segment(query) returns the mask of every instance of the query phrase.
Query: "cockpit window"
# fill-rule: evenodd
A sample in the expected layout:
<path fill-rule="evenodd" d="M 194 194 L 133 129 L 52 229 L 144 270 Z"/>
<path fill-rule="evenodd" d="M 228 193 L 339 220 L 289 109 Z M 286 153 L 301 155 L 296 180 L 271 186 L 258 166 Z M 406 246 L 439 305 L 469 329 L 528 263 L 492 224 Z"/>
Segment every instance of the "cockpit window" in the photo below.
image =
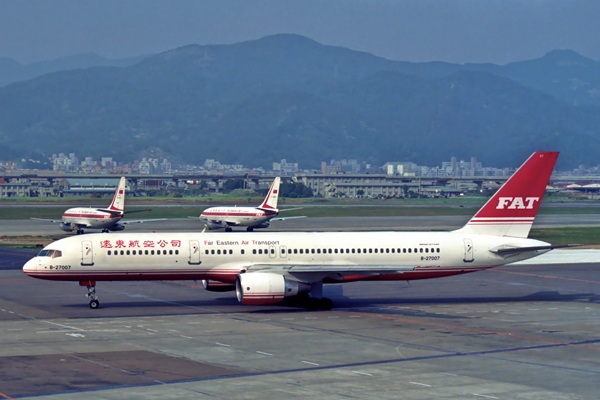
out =
<path fill-rule="evenodd" d="M 59 250 L 45 250 L 47 249 L 43 250 L 36 256 L 41 257 L 43 257 L 58 258 L 62 256 L 62 252 Z"/>

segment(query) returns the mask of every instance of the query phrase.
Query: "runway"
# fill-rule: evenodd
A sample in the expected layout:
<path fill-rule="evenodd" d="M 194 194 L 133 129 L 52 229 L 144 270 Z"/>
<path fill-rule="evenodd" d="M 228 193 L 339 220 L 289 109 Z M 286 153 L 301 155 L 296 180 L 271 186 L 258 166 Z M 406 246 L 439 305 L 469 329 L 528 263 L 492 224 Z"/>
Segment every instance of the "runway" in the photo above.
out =
<path fill-rule="evenodd" d="M 272 222 L 269 231 L 326 231 L 369 230 L 448 230 L 457 229 L 465 225 L 472 216 L 458 215 L 460 216 L 409 216 L 381 217 L 333 217 L 303 218 Z M 59 229 L 58 224 L 35 220 L 0 220 L 0 232 L 4 235 L 11 236 L 38 235 L 42 236 L 68 234 Z M 158 231 L 177 232 L 200 231 L 204 229 L 204 225 L 197 219 L 174 219 L 136 224 L 130 224 L 125 227 L 127 232 L 139 232 Z M 561 215 L 538 215 L 532 227 L 539 228 L 575 226 L 581 227 L 588 226 L 600 226 L 600 215 L 593 214 Z M 98 232 L 98 230 L 90 230 L 90 232 Z M 238 231 L 245 228 L 237 228 Z"/>
<path fill-rule="evenodd" d="M 0 397 L 8 398 L 95 399 L 167 398 L 172 399 L 279 399 L 283 398 L 372 399 L 597 399 L 600 387 L 600 263 L 595 261 L 599 252 L 558 253 L 559 257 L 541 259 L 541 264 L 522 264 L 448 278 L 410 282 L 368 282 L 326 286 L 324 294 L 336 303 L 332 311 L 310 312 L 288 305 L 253 307 L 238 305 L 232 293 L 210 293 L 191 282 L 105 282 L 97 287 L 103 307 L 95 311 L 88 308 L 84 289 L 73 283 L 40 281 L 25 276 L 19 268 L 34 252 L 0 248 Z"/>

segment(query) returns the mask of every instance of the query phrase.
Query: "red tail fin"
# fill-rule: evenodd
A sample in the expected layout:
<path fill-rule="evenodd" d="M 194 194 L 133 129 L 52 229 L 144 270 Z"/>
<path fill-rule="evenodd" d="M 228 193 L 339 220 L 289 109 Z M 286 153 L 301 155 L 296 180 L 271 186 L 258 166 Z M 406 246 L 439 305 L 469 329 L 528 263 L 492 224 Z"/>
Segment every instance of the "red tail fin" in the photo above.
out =
<path fill-rule="evenodd" d="M 536 152 L 529 158 L 461 230 L 469 233 L 502 236 L 527 237 L 536 215 L 557 158 L 559 152 Z"/>

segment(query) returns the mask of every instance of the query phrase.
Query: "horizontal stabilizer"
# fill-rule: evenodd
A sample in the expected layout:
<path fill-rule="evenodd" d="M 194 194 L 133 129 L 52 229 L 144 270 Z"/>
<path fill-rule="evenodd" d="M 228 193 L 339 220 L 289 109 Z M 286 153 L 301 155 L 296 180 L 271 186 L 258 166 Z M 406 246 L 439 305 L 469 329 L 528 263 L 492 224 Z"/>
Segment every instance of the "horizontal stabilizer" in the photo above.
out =
<path fill-rule="evenodd" d="M 148 212 L 153 210 L 149 209 L 141 209 L 143 210 L 138 210 L 124 211 L 123 214 L 127 214 L 143 212 Z"/>
<path fill-rule="evenodd" d="M 123 213 L 124 212 L 120 210 L 104 209 L 97 209 L 97 211 L 102 212 L 110 213 L 112 215 L 122 215 Z"/>
<path fill-rule="evenodd" d="M 579 244 L 566 244 L 564 245 L 552 245 L 542 246 L 520 247 L 504 247 L 496 249 L 490 250 L 491 252 L 504 257 L 510 256 L 526 252 L 537 251 L 541 251 L 545 250 L 547 251 L 560 248 L 566 248 L 582 246 Z"/>

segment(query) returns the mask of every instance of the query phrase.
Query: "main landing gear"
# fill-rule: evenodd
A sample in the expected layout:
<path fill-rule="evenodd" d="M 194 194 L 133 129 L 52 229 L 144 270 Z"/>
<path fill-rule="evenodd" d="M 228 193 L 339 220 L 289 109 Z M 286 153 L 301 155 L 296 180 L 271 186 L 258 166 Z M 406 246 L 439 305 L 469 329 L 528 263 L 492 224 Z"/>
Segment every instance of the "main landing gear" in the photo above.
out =
<path fill-rule="evenodd" d="M 253 227 L 247 227 L 246 231 L 247 230 L 249 232 L 253 232 Z"/>
<path fill-rule="evenodd" d="M 323 282 L 319 281 L 311 284 L 311 289 L 310 293 L 312 297 L 308 298 L 306 302 L 306 306 L 308 311 L 324 310 L 331 310 L 333 306 L 332 300 L 323 297 Z"/>
<path fill-rule="evenodd" d="M 94 281 L 80 281 L 80 286 L 87 286 L 88 293 L 84 296 L 89 299 L 90 299 L 89 303 L 89 307 L 92 309 L 98 309 L 100 305 L 97 294 L 96 295 L 95 286 L 96 282 Z"/>
<path fill-rule="evenodd" d="M 77 229 L 76 233 L 78 234 L 76 235 L 84 234 L 84 230 L 82 229 Z"/>
<path fill-rule="evenodd" d="M 232 232 L 232 228 L 228 225 L 225 225 L 225 231 L 228 232 Z"/>

